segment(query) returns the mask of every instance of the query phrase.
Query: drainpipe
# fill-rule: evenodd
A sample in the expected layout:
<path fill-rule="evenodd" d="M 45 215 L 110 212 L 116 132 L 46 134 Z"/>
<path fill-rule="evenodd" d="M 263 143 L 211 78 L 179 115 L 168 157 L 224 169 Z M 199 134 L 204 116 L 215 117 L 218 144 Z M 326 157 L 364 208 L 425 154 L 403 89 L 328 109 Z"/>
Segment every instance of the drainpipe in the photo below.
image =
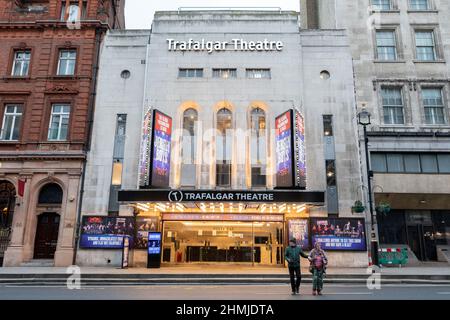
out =
<path fill-rule="evenodd" d="M 74 252 L 72 262 L 73 265 L 76 265 L 76 259 L 78 248 L 80 235 L 81 215 L 83 201 L 85 178 L 86 167 L 87 161 L 87 155 L 90 149 L 91 144 L 92 128 L 95 108 L 95 104 L 97 85 L 97 79 L 99 67 L 100 50 L 101 36 L 103 32 L 102 27 L 96 28 L 95 41 L 95 47 L 92 71 L 91 87 L 90 92 L 88 106 L 88 117 L 87 140 L 83 150 L 85 154 L 85 157 L 83 161 L 81 178 L 80 185 L 79 201 L 78 206 L 76 223 L 74 245 Z"/>

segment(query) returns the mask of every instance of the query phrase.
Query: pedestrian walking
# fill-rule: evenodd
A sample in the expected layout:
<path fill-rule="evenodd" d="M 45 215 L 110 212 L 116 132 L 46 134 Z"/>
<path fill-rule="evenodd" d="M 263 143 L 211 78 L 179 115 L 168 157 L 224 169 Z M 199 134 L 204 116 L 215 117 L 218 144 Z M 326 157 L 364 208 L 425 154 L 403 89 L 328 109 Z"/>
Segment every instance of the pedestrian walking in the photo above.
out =
<path fill-rule="evenodd" d="M 313 275 L 313 295 L 322 295 L 323 285 L 323 278 L 326 271 L 326 267 L 328 263 L 328 260 L 325 251 L 321 247 L 320 243 L 316 241 L 314 249 L 310 253 L 308 259 L 311 263 L 310 270 Z"/>
<path fill-rule="evenodd" d="M 285 259 L 288 263 L 288 266 L 290 277 L 291 286 L 293 295 L 299 294 L 299 290 L 301 282 L 300 257 L 307 258 L 309 257 L 302 251 L 301 247 L 297 246 L 297 242 L 295 238 L 292 238 L 288 246 L 285 251 Z"/>

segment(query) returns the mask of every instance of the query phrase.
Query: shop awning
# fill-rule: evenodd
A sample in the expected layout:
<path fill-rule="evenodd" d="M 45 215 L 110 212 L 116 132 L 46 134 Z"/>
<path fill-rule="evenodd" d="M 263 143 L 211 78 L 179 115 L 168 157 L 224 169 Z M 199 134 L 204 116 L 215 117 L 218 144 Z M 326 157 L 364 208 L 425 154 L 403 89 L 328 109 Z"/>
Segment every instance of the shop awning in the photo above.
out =
<path fill-rule="evenodd" d="M 266 190 L 262 191 L 242 190 L 194 190 L 154 189 L 142 189 L 140 190 L 119 190 L 118 195 L 118 201 L 124 203 L 149 202 L 169 202 L 176 203 L 203 202 L 250 203 L 269 203 L 273 202 L 280 203 L 301 203 L 320 206 L 325 204 L 325 191 L 308 191 L 291 189 L 287 190 Z"/>

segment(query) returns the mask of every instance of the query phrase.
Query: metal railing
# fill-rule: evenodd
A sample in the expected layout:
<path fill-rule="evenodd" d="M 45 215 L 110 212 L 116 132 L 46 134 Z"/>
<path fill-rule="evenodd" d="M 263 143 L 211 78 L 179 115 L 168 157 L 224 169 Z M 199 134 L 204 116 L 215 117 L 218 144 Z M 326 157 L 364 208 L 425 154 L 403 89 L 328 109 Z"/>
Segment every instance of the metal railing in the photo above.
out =
<path fill-rule="evenodd" d="M 10 240 L 11 233 L 11 229 L 9 228 L 0 228 L 0 257 L 3 257 L 6 250 L 9 244 Z"/>

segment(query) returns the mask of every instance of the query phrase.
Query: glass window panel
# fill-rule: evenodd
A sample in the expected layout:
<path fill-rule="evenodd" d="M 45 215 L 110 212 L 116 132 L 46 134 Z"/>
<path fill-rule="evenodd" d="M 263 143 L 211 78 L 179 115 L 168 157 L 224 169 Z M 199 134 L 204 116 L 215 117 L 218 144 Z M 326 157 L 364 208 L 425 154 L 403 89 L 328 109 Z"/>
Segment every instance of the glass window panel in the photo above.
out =
<path fill-rule="evenodd" d="M 444 105 L 442 94 L 442 88 L 427 88 L 422 90 L 422 95 L 423 103 L 425 110 L 425 120 L 427 124 L 445 124 Z"/>
<path fill-rule="evenodd" d="M 421 156 L 421 160 L 422 172 L 425 173 L 438 173 L 438 171 L 437 156 L 434 154 L 422 154 Z"/>
<path fill-rule="evenodd" d="M 403 156 L 400 154 L 387 154 L 387 160 L 388 172 L 395 173 L 405 172 L 404 171 Z"/>
<path fill-rule="evenodd" d="M 391 0 L 372 0 L 372 5 L 375 9 L 380 10 L 390 10 L 391 8 Z"/>
<path fill-rule="evenodd" d="M 379 60 L 396 60 L 397 58 L 396 41 L 395 32 L 391 30 L 382 30 L 376 32 L 377 51 Z"/>
<path fill-rule="evenodd" d="M 436 54 L 434 36 L 434 31 L 416 31 L 416 43 L 417 59 L 424 61 L 432 61 L 436 60 Z"/>
<path fill-rule="evenodd" d="M 405 168 L 405 172 L 412 173 L 421 173 L 420 158 L 418 154 L 407 154 L 405 155 L 404 156 Z"/>
<path fill-rule="evenodd" d="M 410 9 L 415 10 L 427 10 L 429 9 L 429 5 L 428 0 L 409 0 L 410 4 Z"/>
<path fill-rule="evenodd" d="M 377 153 L 372 153 L 371 156 L 371 167 L 374 172 L 387 172 L 386 156 L 385 154 Z"/>
<path fill-rule="evenodd" d="M 441 173 L 450 173 L 450 154 L 438 154 L 437 157 L 438 157 L 439 171 Z"/>
<path fill-rule="evenodd" d="M 404 124 L 404 110 L 402 92 L 402 88 L 382 88 L 381 92 L 382 98 L 384 117 L 384 124 Z"/>

